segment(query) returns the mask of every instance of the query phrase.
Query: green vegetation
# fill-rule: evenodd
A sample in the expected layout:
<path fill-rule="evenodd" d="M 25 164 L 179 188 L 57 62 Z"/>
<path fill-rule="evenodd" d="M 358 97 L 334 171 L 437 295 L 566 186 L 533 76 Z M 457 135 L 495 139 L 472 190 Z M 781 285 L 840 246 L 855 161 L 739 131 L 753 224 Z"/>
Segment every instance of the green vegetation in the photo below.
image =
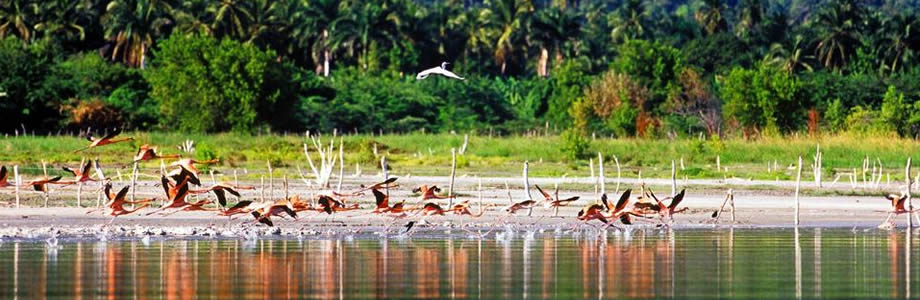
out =
<path fill-rule="evenodd" d="M 11 0 L 0 3 L 0 118 L 0 132 L 51 132 L 120 127 L 143 131 L 255 134 L 261 132 L 415 132 L 442 133 L 492 130 L 504 134 L 525 134 L 548 125 L 556 134 L 568 129 L 569 158 L 584 157 L 573 134 L 644 138 L 707 137 L 751 139 L 806 134 L 867 133 L 915 138 L 920 134 L 920 24 L 916 1 L 819 0 L 815 1 L 752 0 L 748 1 L 700 0 L 639 1 L 635 0 L 577 1 L 521 0 L 257 0 L 251 1 L 101 0 L 57 1 Z M 469 79 L 463 82 L 435 76 L 418 82 L 414 73 L 450 61 L 452 70 Z"/>
<path fill-rule="evenodd" d="M 602 152 L 609 178 L 615 176 L 614 155 L 621 163 L 623 178 L 653 178 L 669 178 L 672 159 L 678 164 L 678 177 L 691 179 L 728 178 L 775 180 L 794 180 L 794 165 L 799 154 L 804 158 L 803 179 L 811 180 L 811 161 L 816 145 L 820 143 L 823 156 L 824 181 L 829 182 L 841 173 L 840 182 L 847 183 L 854 168 L 861 169 L 863 159 L 879 160 L 893 181 L 903 179 L 903 166 L 920 142 L 895 136 L 841 135 L 817 138 L 795 137 L 765 137 L 753 142 L 740 139 L 724 140 L 677 139 L 673 140 L 632 138 L 582 138 L 568 132 L 560 136 L 528 136 L 490 137 L 486 134 L 470 135 L 466 152 L 458 157 L 458 175 L 519 177 L 523 161 L 529 161 L 531 174 L 542 177 L 551 176 L 585 177 L 590 175 L 588 158 L 593 158 L 596 166 L 596 152 Z M 60 165 L 72 165 L 84 158 L 98 158 L 105 168 L 130 172 L 131 157 L 140 144 L 158 145 L 162 154 L 178 153 L 200 159 L 220 158 L 221 162 L 212 168 L 224 176 L 245 168 L 253 174 L 264 174 L 267 161 L 276 169 L 295 175 L 298 167 L 309 174 L 309 167 L 303 153 L 303 143 L 308 143 L 315 160 L 317 156 L 311 141 L 302 135 L 253 135 L 232 133 L 214 134 L 189 134 L 142 132 L 126 132 L 136 141 L 106 146 L 80 153 L 71 152 L 86 145 L 85 140 L 74 137 L 36 136 L 0 138 L 1 163 L 5 165 L 17 164 L 27 173 L 40 173 L 41 160 L 45 160 L 57 173 Z M 344 137 L 346 174 L 353 174 L 357 163 L 365 175 L 379 173 L 379 155 L 386 155 L 394 176 L 415 175 L 446 175 L 450 173 L 451 148 L 462 148 L 464 135 L 442 134 L 377 135 L 349 135 Z M 159 170 L 159 161 L 141 163 L 142 172 L 153 174 Z M 188 139 L 195 142 L 195 153 L 180 152 L 177 147 Z M 716 170 L 717 156 L 723 170 Z"/>

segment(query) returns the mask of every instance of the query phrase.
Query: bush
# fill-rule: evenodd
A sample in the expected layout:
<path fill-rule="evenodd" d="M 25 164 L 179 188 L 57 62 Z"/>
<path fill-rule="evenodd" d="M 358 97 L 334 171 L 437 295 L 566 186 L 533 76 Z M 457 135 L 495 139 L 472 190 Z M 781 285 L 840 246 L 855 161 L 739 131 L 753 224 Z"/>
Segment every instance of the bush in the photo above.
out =
<path fill-rule="evenodd" d="M 746 136 L 762 132 L 775 133 L 792 131 L 800 127 L 805 117 L 805 107 L 810 106 L 801 98 L 801 83 L 793 76 L 777 68 L 761 64 L 755 69 L 734 68 L 725 78 L 721 85 L 721 95 L 724 102 L 723 107 L 723 115 L 725 119 L 731 119 L 737 122 L 742 128 Z"/>
<path fill-rule="evenodd" d="M 636 134 L 640 109 L 650 96 L 647 89 L 639 84 L 628 75 L 610 71 L 593 82 L 584 89 L 584 98 L 583 102 L 573 106 L 572 117 L 581 130 L 586 131 L 590 129 L 594 130 L 599 128 L 606 132 L 612 132 L 619 136 L 630 136 Z"/>
<path fill-rule="evenodd" d="M 20 40 L 14 37 L 8 37 L 0 40 L 0 93 L 6 94 L 0 98 L 0 116 L 3 120 L 0 124 L 0 130 L 11 133 L 23 124 L 30 130 L 38 128 L 56 128 L 62 117 L 60 112 L 61 98 L 54 96 L 54 91 L 46 88 L 54 86 L 45 84 L 45 77 L 49 74 L 56 52 L 52 45 L 36 43 L 27 46 Z"/>
<path fill-rule="evenodd" d="M 584 133 L 574 128 L 569 128 L 562 132 L 561 137 L 563 141 L 563 145 L 562 150 L 566 160 L 573 163 L 579 159 L 585 159 L 588 155 L 588 149 L 590 145 L 585 136 Z"/>
<path fill-rule="evenodd" d="M 275 59 L 276 55 L 271 51 L 262 51 L 254 46 L 227 39 L 219 41 L 212 37 L 175 34 L 160 43 L 160 49 L 156 52 L 150 68 L 144 74 L 152 90 L 151 96 L 160 103 L 161 121 L 163 125 L 186 131 L 202 131 L 211 132 L 231 130 L 241 132 L 253 132 L 261 122 L 279 118 L 284 119 L 293 111 L 287 104 L 297 100 L 297 95 L 284 95 L 289 101 L 280 101 L 283 87 L 289 86 L 284 77 L 289 74 Z"/>

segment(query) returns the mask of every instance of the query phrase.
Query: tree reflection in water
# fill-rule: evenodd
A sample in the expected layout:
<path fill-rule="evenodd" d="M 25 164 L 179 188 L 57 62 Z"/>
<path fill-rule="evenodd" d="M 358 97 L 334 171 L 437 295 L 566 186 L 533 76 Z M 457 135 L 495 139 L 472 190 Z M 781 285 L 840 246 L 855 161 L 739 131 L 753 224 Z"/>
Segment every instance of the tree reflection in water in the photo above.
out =
<path fill-rule="evenodd" d="M 519 233 L 509 239 L 471 239 L 464 237 L 430 239 L 280 240 L 239 241 L 195 240 L 156 241 L 152 243 L 128 242 L 61 242 L 61 248 L 49 253 L 42 242 L 8 242 L 0 245 L 0 298 L 140 298 L 194 299 L 199 297 L 292 299 L 415 298 L 525 298 L 529 299 L 692 298 L 742 297 L 747 298 L 850 298 L 868 297 L 909 298 L 916 279 L 910 276 L 913 237 L 910 232 L 852 231 L 848 229 L 725 229 L 716 230 L 634 231 L 630 237 L 610 232 L 609 236 L 537 234 L 533 238 Z"/>

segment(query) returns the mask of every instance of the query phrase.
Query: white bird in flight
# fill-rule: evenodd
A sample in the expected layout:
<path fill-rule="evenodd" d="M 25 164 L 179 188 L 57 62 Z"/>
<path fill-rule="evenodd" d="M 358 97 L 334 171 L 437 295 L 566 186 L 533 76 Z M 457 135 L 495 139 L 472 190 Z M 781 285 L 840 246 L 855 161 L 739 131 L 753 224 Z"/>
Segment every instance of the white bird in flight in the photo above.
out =
<path fill-rule="evenodd" d="M 417 74 L 416 79 L 421 80 L 426 78 L 432 74 L 438 74 L 446 77 L 453 78 L 461 80 L 465 80 L 465 78 L 459 76 L 452 72 L 447 70 L 446 67 L 449 63 L 445 62 L 442 62 L 441 66 L 436 67 L 425 70 Z"/>

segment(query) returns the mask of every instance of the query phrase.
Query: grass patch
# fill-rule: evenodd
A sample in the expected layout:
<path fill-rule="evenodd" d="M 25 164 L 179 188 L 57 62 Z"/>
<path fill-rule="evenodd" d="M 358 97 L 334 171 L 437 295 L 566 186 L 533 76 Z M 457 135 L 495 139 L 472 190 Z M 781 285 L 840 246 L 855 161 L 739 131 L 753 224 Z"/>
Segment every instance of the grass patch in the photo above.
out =
<path fill-rule="evenodd" d="M 819 143 L 823 152 L 825 181 L 831 181 L 839 174 L 849 174 L 855 168 L 860 168 L 864 157 L 880 160 L 892 180 L 903 180 L 903 167 L 909 154 L 920 145 L 917 141 L 892 137 L 875 137 L 836 135 L 817 137 L 783 137 L 763 138 L 755 141 L 679 139 L 675 140 L 628 139 L 599 139 L 590 141 L 590 153 L 603 153 L 607 178 L 616 178 L 615 156 L 620 161 L 622 178 L 668 178 L 672 159 L 679 167 L 682 159 L 684 168 L 677 171 L 678 178 L 734 178 L 773 180 L 794 180 L 794 163 L 799 155 L 804 158 L 803 180 L 812 180 L 811 159 Z M 124 135 L 135 137 L 135 141 L 107 146 L 79 153 L 72 152 L 88 144 L 81 138 L 65 136 L 0 137 L 0 162 L 4 165 L 19 165 L 22 173 L 29 175 L 41 173 L 41 160 L 49 163 L 49 174 L 61 174 L 60 165 L 76 165 L 82 158 L 98 158 L 104 167 L 127 173 L 131 167 L 131 158 L 139 145 L 148 144 L 159 146 L 161 154 L 179 153 L 177 146 L 187 140 L 195 141 L 195 152 L 182 155 L 201 159 L 218 158 L 222 161 L 214 168 L 218 173 L 231 174 L 233 169 L 239 170 L 242 177 L 257 178 L 269 161 L 277 171 L 292 174 L 298 166 L 308 173 L 309 168 L 303 153 L 303 143 L 310 141 L 301 135 L 245 135 L 229 133 L 211 135 L 150 132 L 132 132 Z M 532 177 L 584 177 L 590 175 L 589 160 L 567 161 L 561 149 L 562 140 L 559 136 L 534 137 L 520 136 L 491 138 L 473 135 L 470 139 L 466 154 L 458 156 L 458 176 L 520 176 L 522 162 L 529 161 Z M 418 134 L 376 136 L 358 135 L 344 137 L 346 173 L 352 174 L 357 163 L 365 175 L 379 172 L 379 155 L 386 155 L 394 176 L 411 175 L 449 175 L 452 148 L 461 148 L 463 141 L 462 134 Z M 155 173 L 159 168 L 159 161 L 141 163 L 142 172 Z M 721 161 L 722 171 L 716 168 L 717 156 Z M 779 168 L 768 170 L 775 160 Z M 845 175 L 839 180 L 846 182 L 850 175 Z M 243 174 L 242 169 L 248 169 L 248 175 Z M 376 143 L 377 156 L 373 150 Z M 315 153 L 311 143 L 310 150 Z"/>

